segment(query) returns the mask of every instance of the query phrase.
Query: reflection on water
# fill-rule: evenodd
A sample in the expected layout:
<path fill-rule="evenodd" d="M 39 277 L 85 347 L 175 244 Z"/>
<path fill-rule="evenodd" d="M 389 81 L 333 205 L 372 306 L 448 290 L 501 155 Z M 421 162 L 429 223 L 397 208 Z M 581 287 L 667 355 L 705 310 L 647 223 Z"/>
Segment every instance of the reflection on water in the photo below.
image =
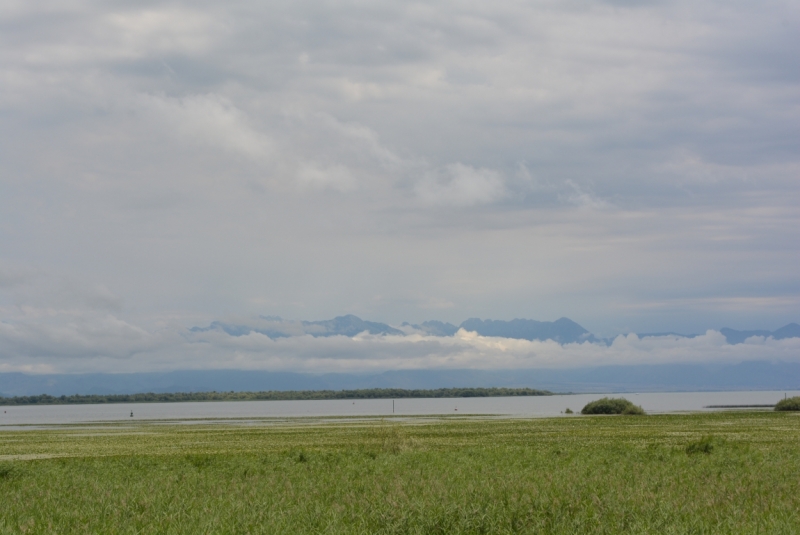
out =
<path fill-rule="evenodd" d="M 625 397 L 651 413 L 711 410 L 704 407 L 711 405 L 750 405 L 773 404 L 786 395 L 790 397 L 800 395 L 800 391 L 747 391 L 741 392 L 700 392 L 621 394 L 587 394 L 532 397 L 455 398 L 343 400 L 271 401 L 162 403 L 31 406 L 9 406 L 0 408 L 0 426 L 64 424 L 109 421 L 227 419 L 236 418 L 244 419 L 316 416 L 391 416 L 394 412 L 395 416 L 456 415 L 503 415 L 519 417 L 559 416 L 567 408 L 577 412 L 587 403 L 605 396 Z"/>

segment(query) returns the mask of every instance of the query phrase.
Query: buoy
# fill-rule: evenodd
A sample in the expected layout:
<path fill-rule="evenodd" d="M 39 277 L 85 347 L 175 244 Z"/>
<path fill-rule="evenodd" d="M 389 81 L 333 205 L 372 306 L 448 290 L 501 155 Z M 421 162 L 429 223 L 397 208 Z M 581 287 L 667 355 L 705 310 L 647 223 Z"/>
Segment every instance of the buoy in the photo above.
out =
<path fill-rule="evenodd" d="M 133 411 L 131 411 L 130 416 L 131 417 L 133 417 L 134 416 Z"/>

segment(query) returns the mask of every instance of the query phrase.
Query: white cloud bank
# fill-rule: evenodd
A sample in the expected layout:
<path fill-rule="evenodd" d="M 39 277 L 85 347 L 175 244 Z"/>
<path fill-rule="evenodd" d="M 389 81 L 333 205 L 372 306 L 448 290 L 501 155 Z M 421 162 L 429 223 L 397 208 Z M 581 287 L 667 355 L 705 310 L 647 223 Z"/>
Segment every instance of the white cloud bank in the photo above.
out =
<path fill-rule="evenodd" d="M 67 311 L 48 311 L 46 319 L 39 315 L 36 320 L 0 323 L 0 372 L 128 372 L 185 369 L 241 369 L 312 372 L 372 372 L 408 369 L 486 369 L 580 368 L 605 365 L 687 363 L 735 363 L 754 360 L 800 362 L 800 338 L 777 340 L 755 336 L 741 344 L 729 345 L 722 334 L 712 330 L 693 338 L 663 336 L 639 338 L 635 335 L 619 336 L 609 345 L 588 342 L 560 345 L 553 341 L 532 341 L 482 336 L 461 330 L 452 338 L 421 335 L 371 335 L 316 337 L 305 335 L 274 339 L 255 332 L 241 336 L 232 336 L 220 330 L 197 332 L 175 327 L 149 331 L 121 320 L 112 314 L 100 313 L 89 316 Z"/>

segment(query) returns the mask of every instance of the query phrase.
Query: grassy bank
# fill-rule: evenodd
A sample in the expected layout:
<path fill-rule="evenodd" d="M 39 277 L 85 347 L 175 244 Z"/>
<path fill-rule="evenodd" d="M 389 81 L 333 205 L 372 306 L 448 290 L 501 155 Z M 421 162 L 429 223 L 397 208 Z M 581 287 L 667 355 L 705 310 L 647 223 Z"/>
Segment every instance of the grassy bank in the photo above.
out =
<path fill-rule="evenodd" d="M 800 518 L 800 418 L 796 414 L 762 412 L 632 417 L 614 416 L 524 420 L 480 420 L 458 419 L 405 423 L 377 420 L 357 424 L 300 420 L 257 427 L 214 426 L 104 425 L 59 430 L 0 431 L 0 533 L 625 533 L 798 533 Z"/>

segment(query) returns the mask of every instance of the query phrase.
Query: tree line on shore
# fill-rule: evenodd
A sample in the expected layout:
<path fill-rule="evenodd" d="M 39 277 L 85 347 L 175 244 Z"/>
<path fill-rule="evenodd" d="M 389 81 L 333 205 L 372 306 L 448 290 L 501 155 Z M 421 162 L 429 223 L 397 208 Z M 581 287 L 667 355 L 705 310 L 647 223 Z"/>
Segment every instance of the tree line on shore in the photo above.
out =
<path fill-rule="evenodd" d="M 149 403 L 220 401 L 291 400 L 393 399 L 408 398 L 450 398 L 483 397 L 540 396 L 552 395 L 552 392 L 528 388 L 450 388 L 428 389 L 373 388 L 375 389 L 333 390 L 272 391 L 248 392 L 194 392 L 160 393 L 70 395 L 53 396 L 46 394 L 27 396 L 0 397 L 0 405 L 41 405 L 74 404 L 132 403 Z"/>

